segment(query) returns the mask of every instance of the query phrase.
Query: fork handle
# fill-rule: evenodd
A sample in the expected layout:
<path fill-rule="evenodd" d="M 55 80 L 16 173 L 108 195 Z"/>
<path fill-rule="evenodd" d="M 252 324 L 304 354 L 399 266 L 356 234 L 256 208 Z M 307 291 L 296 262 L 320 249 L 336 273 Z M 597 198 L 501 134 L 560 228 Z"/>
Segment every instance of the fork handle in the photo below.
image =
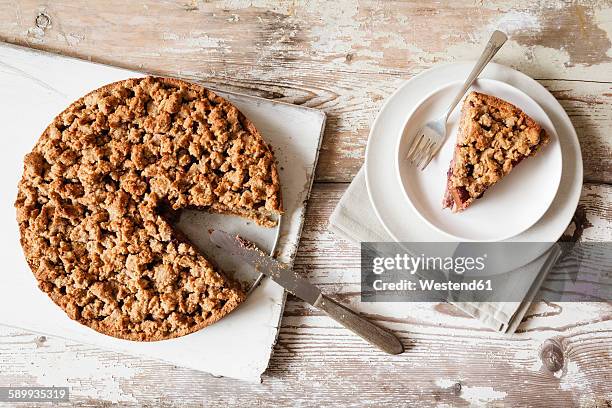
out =
<path fill-rule="evenodd" d="M 484 68 L 507 40 L 507 35 L 497 29 L 491 36 L 486 46 L 474 67 L 459 92 L 450 104 L 446 113 L 446 120 L 450 115 L 450 114 L 466 92 Z"/>

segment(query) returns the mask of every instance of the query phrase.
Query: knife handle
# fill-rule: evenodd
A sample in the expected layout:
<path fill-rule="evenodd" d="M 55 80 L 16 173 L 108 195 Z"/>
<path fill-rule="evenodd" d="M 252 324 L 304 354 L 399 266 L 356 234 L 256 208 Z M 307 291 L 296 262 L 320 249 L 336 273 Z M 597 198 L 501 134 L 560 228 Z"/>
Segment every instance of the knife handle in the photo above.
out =
<path fill-rule="evenodd" d="M 399 354 L 404 351 L 404 347 L 398 338 L 390 332 L 377 326 L 359 315 L 353 311 L 343 306 L 326 296 L 321 294 L 314 303 L 314 306 L 323 311 L 333 319 L 362 338 L 369 343 L 390 354 Z"/>

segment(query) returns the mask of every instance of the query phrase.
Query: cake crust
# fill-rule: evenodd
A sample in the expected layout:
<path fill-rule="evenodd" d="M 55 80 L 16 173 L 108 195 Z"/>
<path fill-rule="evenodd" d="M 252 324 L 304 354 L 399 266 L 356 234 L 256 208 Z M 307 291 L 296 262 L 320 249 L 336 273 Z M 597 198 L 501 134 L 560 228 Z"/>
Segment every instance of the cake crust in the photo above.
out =
<path fill-rule="evenodd" d="M 447 186 L 443 201 L 443 208 L 450 208 L 453 212 L 462 211 L 483 195 L 488 188 L 498 182 L 526 157 L 533 156 L 549 142 L 549 136 L 541 126 L 517 107 L 497 97 L 472 91 L 465 99 L 462 108 L 461 117 L 454 154 L 447 175 Z"/>
<path fill-rule="evenodd" d="M 237 307 L 246 296 L 239 283 L 226 276 L 178 232 L 172 228 L 167 214 L 186 208 L 195 208 L 247 217 L 264 226 L 274 226 L 274 216 L 282 212 L 279 176 L 272 151 L 250 121 L 232 104 L 201 86 L 170 78 L 147 77 L 116 82 L 91 92 L 73 103 L 48 126 L 24 161 L 24 170 L 15 204 L 24 254 L 40 288 L 73 319 L 102 333 L 124 339 L 146 341 L 167 339 L 192 333 L 217 321 Z"/>

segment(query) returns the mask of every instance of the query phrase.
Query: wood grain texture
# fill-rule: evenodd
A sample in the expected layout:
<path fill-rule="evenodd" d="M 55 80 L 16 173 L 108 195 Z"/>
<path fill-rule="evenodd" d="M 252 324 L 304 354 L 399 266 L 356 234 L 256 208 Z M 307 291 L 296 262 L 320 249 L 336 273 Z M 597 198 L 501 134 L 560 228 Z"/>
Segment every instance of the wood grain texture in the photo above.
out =
<path fill-rule="evenodd" d="M 441 4 L 412 1 L 385 2 L 341 0 L 336 2 L 259 0 L 131 2 L 110 1 L 98 3 L 80 1 L 0 0 L 0 40 L 155 73 L 199 80 L 219 88 L 253 94 L 322 109 L 328 113 L 328 123 L 314 187 L 295 268 L 325 292 L 399 334 L 409 352 L 397 357 L 385 356 L 296 298 L 289 297 L 278 344 L 262 385 L 248 384 L 64 341 L 0 327 L 0 385 L 69 385 L 75 402 L 84 406 L 251 406 L 288 405 L 319 406 L 571 406 L 600 407 L 611 406 L 612 306 L 602 303 L 534 303 L 516 334 L 507 337 L 484 329 L 478 322 L 448 304 L 415 303 L 412 313 L 378 317 L 369 305 L 359 303 L 359 250 L 337 239 L 326 228 L 330 213 L 362 163 L 369 127 L 385 99 L 406 79 L 436 64 L 476 58 L 487 35 L 497 27 L 507 32 L 511 38 L 495 60 L 533 76 L 556 96 L 568 113 L 578 132 L 584 158 L 586 183 L 575 219 L 566 231 L 566 239 L 585 241 L 609 241 L 612 236 L 612 109 L 612 4 L 608 1 L 465 1 Z"/>
<path fill-rule="evenodd" d="M 336 1 L 333 7 L 325 6 L 325 1 L 279 1 L 271 0 L 202 2 L 198 1 L 126 2 L 115 0 L 92 5 L 88 2 L 63 0 L 53 2 L 0 0 L 0 9 L 11 11 L 0 14 L 0 40 L 155 73 L 200 80 L 212 86 L 283 100 L 325 110 L 329 116 L 317 177 L 319 181 L 349 182 L 361 165 L 370 124 L 384 101 L 403 81 L 435 64 L 475 59 L 491 31 L 496 28 L 504 29 L 511 38 L 495 59 L 538 79 L 557 96 L 570 115 L 578 131 L 585 157 L 585 180 L 612 182 L 612 142 L 606 130 L 612 126 L 611 51 L 612 14 L 609 2 L 589 1 L 576 5 L 561 1 L 547 2 L 517 1 L 479 2 L 467 1 L 444 5 L 425 6 L 417 1 L 358 2 L 351 0 Z"/>
<path fill-rule="evenodd" d="M 533 305 L 516 334 L 509 336 L 486 330 L 476 321 L 448 304 L 414 303 L 410 315 L 377 316 L 368 305 L 359 303 L 359 254 L 357 248 L 336 239 L 327 229 L 327 220 L 335 204 L 346 188 L 345 184 L 319 183 L 314 186 L 295 268 L 331 295 L 399 335 L 408 351 L 400 356 L 389 356 L 374 349 L 329 318 L 293 297 L 289 297 L 277 346 L 262 385 L 247 384 L 157 362 L 105 351 L 55 338 L 47 338 L 14 329 L 0 328 L 0 385 L 70 385 L 74 402 L 87 406 L 102 406 L 111 401 L 125 406 L 140 405 L 177 407 L 230 405 L 251 406 L 289 405 L 318 406 L 399 406 L 445 404 L 455 406 L 481 405 L 504 406 L 604 406 L 612 400 L 609 382 L 612 347 L 612 306 L 604 303 L 539 303 Z M 583 228 L 577 239 L 584 241 L 601 240 L 612 220 L 609 203 L 612 198 L 612 187 L 587 183 L 581 199 L 582 218 L 568 228 L 568 235 Z M 552 367 L 540 354 L 552 343 L 561 357 L 558 367 Z"/>

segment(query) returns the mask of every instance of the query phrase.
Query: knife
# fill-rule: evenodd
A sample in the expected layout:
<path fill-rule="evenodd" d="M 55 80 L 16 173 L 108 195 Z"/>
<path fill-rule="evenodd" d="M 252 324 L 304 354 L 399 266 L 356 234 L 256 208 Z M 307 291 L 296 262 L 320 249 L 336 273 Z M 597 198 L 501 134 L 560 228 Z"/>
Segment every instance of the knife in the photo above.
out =
<path fill-rule="evenodd" d="M 291 293 L 305 301 L 314 307 L 324 312 L 330 317 L 368 342 L 389 354 L 399 354 L 404 351 L 404 347 L 398 338 L 390 332 L 377 326 L 339 303 L 322 294 L 319 289 L 293 271 L 289 265 L 280 262 L 262 252 L 252 243 L 239 237 L 220 230 L 213 230 L 210 237 L 212 243 L 241 258 L 260 272 L 266 275 Z"/>

